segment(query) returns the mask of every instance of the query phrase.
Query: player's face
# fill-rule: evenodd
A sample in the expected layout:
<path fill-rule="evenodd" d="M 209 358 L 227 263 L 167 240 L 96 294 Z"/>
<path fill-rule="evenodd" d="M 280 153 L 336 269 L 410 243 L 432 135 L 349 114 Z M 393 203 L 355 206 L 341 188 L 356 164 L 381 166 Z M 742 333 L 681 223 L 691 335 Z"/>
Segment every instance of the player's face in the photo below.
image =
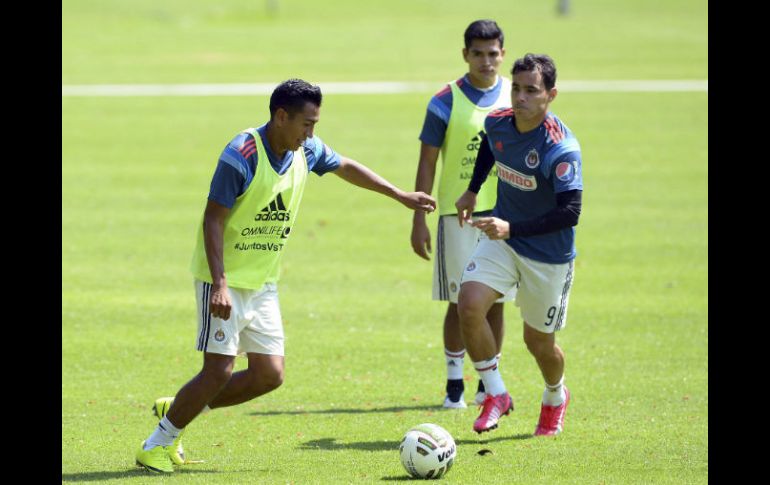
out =
<path fill-rule="evenodd" d="M 518 127 L 524 126 L 529 128 L 533 128 L 540 124 L 544 119 L 548 110 L 549 105 L 556 95 L 557 91 L 555 87 L 549 90 L 546 89 L 539 68 L 532 71 L 519 72 L 513 76 L 511 96 L 512 100 L 512 105 Z"/>
<path fill-rule="evenodd" d="M 498 71 L 504 57 L 505 51 L 500 45 L 499 40 L 495 39 L 489 40 L 477 39 L 473 39 L 469 48 L 463 48 L 463 56 L 466 62 L 469 66 L 469 76 L 472 84 L 476 87 L 485 88 L 493 86 L 497 80 Z"/>
<path fill-rule="evenodd" d="M 320 108 L 313 103 L 307 102 L 302 111 L 297 112 L 292 116 L 287 115 L 284 124 L 282 131 L 284 138 L 284 143 L 291 151 L 296 151 L 306 139 L 313 136 L 314 127 L 320 118 Z"/>

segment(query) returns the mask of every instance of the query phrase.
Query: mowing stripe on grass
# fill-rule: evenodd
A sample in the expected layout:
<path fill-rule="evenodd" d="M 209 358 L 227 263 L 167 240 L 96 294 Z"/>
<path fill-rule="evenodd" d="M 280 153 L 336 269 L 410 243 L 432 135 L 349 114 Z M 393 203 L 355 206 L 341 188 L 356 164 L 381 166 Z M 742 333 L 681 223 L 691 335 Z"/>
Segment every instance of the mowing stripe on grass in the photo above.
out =
<path fill-rule="evenodd" d="M 278 84 L 270 83 L 255 83 L 251 84 L 114 84 L 62 85 L 62 97 L 74 97 L 79 96 L 96 97 L 153 96 L 223 96 L 270 95 Z M 708 92 L 708 80 L 608 80 L 568 81 L 558 82 L 559 90 L 568 92 Z M 324 94 L 395 94 L 432 92 L 440 88 L 439 83 L 411 82 L 323 82 L 319 84 Z"/>

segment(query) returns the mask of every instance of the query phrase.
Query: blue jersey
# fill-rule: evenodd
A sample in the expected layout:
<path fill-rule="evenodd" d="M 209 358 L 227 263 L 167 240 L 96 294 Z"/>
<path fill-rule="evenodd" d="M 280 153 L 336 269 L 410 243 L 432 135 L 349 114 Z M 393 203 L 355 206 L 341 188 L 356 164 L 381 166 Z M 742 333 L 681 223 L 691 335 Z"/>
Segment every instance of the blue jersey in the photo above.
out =
<path fill-rule="evenodd" d="M 539 217 L 556 207 L 556 193 L 572 190 L 582 190 L 582 163 L 579 143 L 568 127 L 549 111 L 542 124 L 535 129 L 523 134 L 518 131 L 514 122 L 514 113 L 510 107 L 492 111 L 485 120 L 485 129 L 489 146 L 494 156 L 498 179 L 497 201 L 492 215 L 513 223 Z M 506 241 L 518 254 L 541 262 L 560 264 L 570 261 L 576 257 L 574 226 L 553 232 L 529 237 L 512 237 Z"/>
<path fill-rule="evenodd" d="M 453 97 L 451 88 L 447 85 L 434 95 L 429 102 L 422 130 L 419 139 L 424 143 L 439 148 L 443 145 L 451 113 L 453 102 Z M 467 74 L 455 82 L 470 101 L 482 108 L 491 106 L 498 100 L 503 83 L 508 82 L 500 75 L 496 84 L 491 88 L 484 90 L 475 87 L 469 82 Z"/>
<path fill-rule="evenodd" d="M 239 133 L 225 148 L 220 156 L 219 161 L 212 180 L 208 199 L 226 207 L 232 208 L 237 197 L 244 193 L 251 182 L 256 171 L 257 163 L 270 163 L 274 170 L 280 175 L 286 172 L 291 165 L 294 152 L 288 150 L 282 158 L 278 158 L 272 151 L 266 137 L 266 124 L 256 129 L 262 140 L 267 155 L 268 161 L 258 160 L 256 145 L 253 136 L 248 133 Z M 340 156 L 315 136 L 304 141 L 302 145 L 307 159 L 308 169 L 320 176 L 339 167 L 340 163 Z"/>

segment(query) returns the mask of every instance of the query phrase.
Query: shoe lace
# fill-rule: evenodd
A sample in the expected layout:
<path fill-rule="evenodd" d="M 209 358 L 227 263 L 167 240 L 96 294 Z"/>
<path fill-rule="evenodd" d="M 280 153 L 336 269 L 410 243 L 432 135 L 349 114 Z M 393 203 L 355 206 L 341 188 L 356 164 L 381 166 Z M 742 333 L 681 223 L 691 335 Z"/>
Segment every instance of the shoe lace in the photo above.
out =
<path fill-rule="evenodd" d="M 499 413 L 502 414 L 506 409 L 507 400 L 505 394 L 498 396 L 494 396 L 487 394 L 482 405 L 484 414 L 489 414 L 496 406 L 499 410 Z"/>

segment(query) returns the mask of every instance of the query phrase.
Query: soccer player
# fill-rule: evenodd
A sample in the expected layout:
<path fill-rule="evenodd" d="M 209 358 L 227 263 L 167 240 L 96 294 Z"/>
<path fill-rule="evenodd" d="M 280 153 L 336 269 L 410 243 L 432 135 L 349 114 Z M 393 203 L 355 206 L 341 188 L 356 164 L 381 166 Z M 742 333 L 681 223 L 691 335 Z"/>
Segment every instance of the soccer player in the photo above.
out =
<path fill-rule="evenodd" d="M 279 278 L 280 262 L 296 218 L 304 187 L 310 170 L 320 176 L 330 171 L 352 184 L 381 193 L 414 210 L 433 211 L 437 205 L 433 197 L 421 192 L 404 192 L 360 163 L 338 154 L 313 134 L 322 101 L 321 89 L 297 78 L 280 83 L 269 98 L 270 121 L 264 125 L 242 131 L 224 148 L 213 176 L 207 203 L 198 232 L 191 267 L 194 278 L 198 311 L 197 350 L 204 352 L 202 370 L 179 390 L 174 398 L 158 398 L 153 408 L 160 421 L 155 430 L 142 444 L 136 454 L 136 463 L 153 472 L 173 472 L 173 465 L 186 463 L 181 442 L 182 431 L 202 411 L 239 404 L 274 390 L 282 384 L 284 373 L 284 337 L 276 284 Z M 248 369 L 233 373 L 235 357 L 244 353 L 248 360 Z"/>
<path fill-rule="evenodd" d="M 501 295 L 518 285 L 516 301 L 524 321 L 523 336 L 528 349 L 537 362 L 545 382 L 540 416 L 534 435 L 554 435 L 561 432 L 570 394 L 564 383 L 564 353 L 555 340 L 555 332 L 566 327 L 567 304 L 574 273 L 575 231 L 581 209 L 582 190 L 581 153 L 578 141 L 566 125 L 548 109 L 557 94 L 555 64 L 547 55 L 528 54 L 515 61 L 512 70 L 512 108 L 493 111 L 485 120 L 486 133 L 468 189 L 456 203 L 460 223 L 469 223 L 484 233 L 463 273 L 458 305 L 461 330 L 469 354 L 487 390 L 487 395 L 473 429 L 480 433 L 497 427 L 498 419 L 513 410 L 513 403 L 501 377 L 497 364 L 495 340 L 484 320 L 488 310 Z M 493 164 L 498 167 L 497 201 L 491 217 L 471 218 L 480 188 Z"/>
<path fill-rule="evenodd" d="M 416 190 L 431 193 L 433 188 L 438 157 L 441 152 L 442 168 L 438 186 L 438 221 L 433 279 L 433 300 L 448 301 L 443 327 L 443 340 L 447 374 L 445 408 L 465 408 L 463 374 L 465 349 L 460 332 L 457 310 L 457 300 L 462 271 L 478 241 L 480 231 L 470 226 L 461 227 L 457 222 L 454 203 L 467 187 L 472 173 L 484 128 L 483 123 L 487 114 L 497 108 L 510 105 L 510 81 L 497 74 L 505 54 L 503 33 L 494 20 L 478 20 L 471 23 L 464 32 L 463 58 L 468 65 L 468 72 L 460 78 L 449 83 L 430 99 L 420 137 L 421 147 L 416 179 Z M 412 248 L 416 254 L 428 261 L 431 250 L 431 238 L 424 212 L 415 210 L 411 238 Z M 495 339 L 496 353 L 500 352 L 504 331 L 502 302 L 514 298 L 511 293 L 495 302 L 489 310 L 487 317 Z M 489 215 L 495 203 L 496 189 L 496 178 L 491 174 L 490 179 L 477 196 L 476 215 Z M 485 397 L 483 383 L 479 381 L 476 400 L 480 405 Z"/>

